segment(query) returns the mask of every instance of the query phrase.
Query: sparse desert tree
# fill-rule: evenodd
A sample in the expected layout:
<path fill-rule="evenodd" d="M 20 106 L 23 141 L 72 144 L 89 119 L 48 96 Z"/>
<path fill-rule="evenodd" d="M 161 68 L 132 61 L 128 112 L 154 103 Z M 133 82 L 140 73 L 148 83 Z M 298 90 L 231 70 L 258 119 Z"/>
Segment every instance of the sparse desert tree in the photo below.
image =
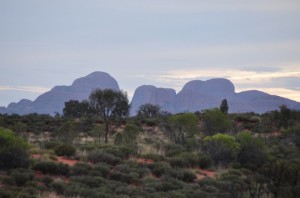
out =
<path fill-rule="evenodd" d="M 220 110 L 225 114 L 229 114 L 228 113 L 229 108 L 228 103 L 226 99 L 223 99 L 220 106 Z"/>
<path fill-rule="evenodd" d="M 139 107 L 138 112 L 138 116 L 149 118 L 153 118 L 159 116 L 160 112 L 161 109 L 159 105 L 156 105 L 148 103 L 146 104 L 144 104 Z"/>
<path fill-rule="evenodd" d="M 105 125 L 105 143 L 109 142 L 108 141 L 109 127 L 113 121 L 119 121 L 122 119 L 127 117 L 129 113 L 129 109 L 130 109 L 127 93 L 122 91 L 118 91 L 110 89 L 105 89 L 103 90 L 99 89 L 95 89 L 91 94 L 89 98 L 90 103 L 92 111 L 95 116 L 100 117 L 102 118 Z"/>
<path fill-rule="evenodd" d="M 168 118 L 169 125 L 166 128 L 166 129 L 169 133 L 171 137 L 174 141 L 176 143 L 180 143 L 182 144 L 186 142 L 186 138 L 188 137 L 192 137 L 198 130 L 199 119 L 198 118 L 195 114 L 191 113 L 184 113 L 180 114 L 174 115 Z"/>
<path fill-rule="evenodd" d="M 80 101 L 75 100 L 71 100 L 67 102 L 65 102 L 65 106 L 63 110 L 63 112 L 64 116 L 72 118 L 78 118 L 88 115 L 89 105 L 87 101 L 78 102 Z"/>

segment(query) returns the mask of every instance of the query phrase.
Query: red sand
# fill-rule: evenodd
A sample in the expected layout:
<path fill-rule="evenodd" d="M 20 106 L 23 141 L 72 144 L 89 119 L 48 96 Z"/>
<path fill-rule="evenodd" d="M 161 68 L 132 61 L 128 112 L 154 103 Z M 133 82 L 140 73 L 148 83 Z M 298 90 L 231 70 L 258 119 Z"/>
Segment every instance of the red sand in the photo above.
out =
<path fill-rule="evenodd" d="M 137 161 L 139 163 L 146 164 L 150 164 L 154 163 L 154 161 L 150 159 L 138 158 Z"/>
<path fill-rule="evenodd" d="M 68 159 L 64 157 L 57 157 L 57 162 L 58 162 L 69 165 L 69 166 L 73 166 L 80 161 L 76 160 Z"/>
<path fill-rule="evenodd" d="M 196 172 L 197 180 L 199 180 L 209 177 L 214 177 L 218 174 L 216 172 L 202 169 L 198 168 Z"/>
<path fill-rule="evenodd" d="M 40 154 L 32 154 L 32 156 L 30 156 L 34 159 L 42 159 L 44 157 Z"/>

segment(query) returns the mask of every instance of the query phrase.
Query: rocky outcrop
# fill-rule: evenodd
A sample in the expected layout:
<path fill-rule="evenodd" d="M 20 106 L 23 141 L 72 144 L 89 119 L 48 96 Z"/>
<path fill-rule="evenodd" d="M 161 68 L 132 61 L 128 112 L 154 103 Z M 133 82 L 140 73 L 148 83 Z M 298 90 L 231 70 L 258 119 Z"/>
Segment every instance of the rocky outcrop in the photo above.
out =
<path fill-rule="evenodd" d="M 0 112 L 5 113 L 10 113 L 25 114 L 32 113 L 49 114 L 54 115 L 57 111 L 57 113 L 61 113 L 64 107 L 64 102 L 71 100 L 78 100 L 80 101 L 88 98 L 92 90 L 99 88 L 100 89 L 110 89 L 119 90 L 119 86 L 116 80 L 106 73 L 102 72 L 94 72 L 86 76 L 78 79 L 74 81 L 72 85 L 68 86 L 56 86 L 49 91 L 41 95 L 35 100 L 33 102 L 28 100 L 22 100 L 17 103 L 11 103 L 7 108 L 0 110 Z"/>
<path fill-rule="evenodd" d="M 189 112 L 201 111 L 207 109 L 219 107 L 223 99 L 227 99 L 229 106 L 229 112 L 234 113 L 251 112 L 262 113 L 274 110 L 279 109 L 279 106 L 284 105 L 291 109 L 296 109 L 300 110 L 300 103 L 281 97 L 272 95 L 259 91 L 254 90 L 252 91 L 247 91 L 236 93 L 233 83 L 226 79 L 218 78 L 205 81 L 197 80 L 191 81 L 185 84 L 181 91 L 176 94 L 172 93 L 172 97 L 161 94 L 155 90 L 159 89 L 152 86 L 140 86 L 135 92 L 132 102 L 133 115 L 140 106 L 146 103 L 157 104 L 161 106 L 163 110 L 168 111 L 172 113 Z M 164 103 L 158 102 L 156 101 L 164 101 Z M 153 98 L 155 95 L 155 101 Z"/>
<path fill-rule="evenodd" d="M 300 110 L 300 103 L 298 102 L 281 97 L 254 90 L 236 93 L 234 85 L 228 79 L 216 78 L 205 81 L 197 80 L 191 81 L 185 84 L 180 92 L 176 93 L 174 89 L 164 88 L 160 88 L 150 85 L 144 85 L 137 88 L 132 99 L 131 106 L 131 115 L 136 115 L 138 108 L 142 105 L 148 103 L 158 105 L 164 110 L 172 113 L 189 112 L 201 111 L 207 109 L 219 107 L 223 99 L 227 99 L 229 106 L 229 112 L 251 112 L 262 113 L 277 109 L 282 105 L 286 105 L 288 108 Z M 0 106 L 0 113 L 6 113 L 11 114 L 15 113 L 20 114 L 36 113 L 53 115 L 57 112 L 62 113 L 64 102 L 71 100 L 83 100 L 88 98 L 93 89 L 110 89 L 119 90 L 119 86 L 116 80 L 108 74 L 103 72 L 95 72 L 76 80 L 69 86 L 56 86 L 49 91 L 39 96 L 36 100 L 32 101 L 24 99 L 17 103 L 10 103 L 7 108 Z"/>
<path fill-rule="evenodd" d="M 139 107 L 144 104 L 148 103 L 158 105 L 164 110 L 169 112 L 173 112 L 173 108 L 174 100 L 176 96 L 176 93 L 174 89 L 160 88 L 150 85 L 145 85 L 138 87 L 135 91 L 131 104 L 131 115 L 136 115 Z"/>

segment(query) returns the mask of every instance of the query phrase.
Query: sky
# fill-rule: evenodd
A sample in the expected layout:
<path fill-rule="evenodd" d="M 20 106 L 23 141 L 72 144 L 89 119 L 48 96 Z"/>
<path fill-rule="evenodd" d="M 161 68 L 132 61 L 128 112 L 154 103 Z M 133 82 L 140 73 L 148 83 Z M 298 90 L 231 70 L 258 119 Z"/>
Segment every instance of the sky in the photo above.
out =
<path fill-rule="evenodd" d="M 11 102 L 17 102 L 21 99 L 28 99 L 33 100 L 56 85 L 71 85 L 74 80 L 87 75 L 95 71 L 102 71 L 108 73 L 117 80 L 121 89 L 128 92 L 129 98 L 133 95 L 135 88 L 145 84 L 150 84 L 158 87 L 173 88 L 178 92 L 189 80 L 205 80 L 213 78 L 227 78 L 235 84 L 236 92 L 254 89 L 289 98 L 300 102 L 300 0 L 253 0 L 249 1 L 231 0 L 96 0 L 0 0 L 0 106 L 6 106 Z"/>

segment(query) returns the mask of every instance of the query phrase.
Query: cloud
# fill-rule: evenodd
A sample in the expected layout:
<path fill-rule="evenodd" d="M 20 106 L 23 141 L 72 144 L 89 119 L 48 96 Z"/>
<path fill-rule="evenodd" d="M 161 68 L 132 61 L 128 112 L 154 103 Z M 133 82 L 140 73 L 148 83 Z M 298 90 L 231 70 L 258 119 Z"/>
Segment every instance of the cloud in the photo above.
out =
<path fill-rule="evenodd" d="M 37 93 L 41 94 L 46 92 L 50 90 L 51 89 L 47 87 L 33 86 L 0 86 L 0 91 L 19 91 L 26 92 Z"/>

